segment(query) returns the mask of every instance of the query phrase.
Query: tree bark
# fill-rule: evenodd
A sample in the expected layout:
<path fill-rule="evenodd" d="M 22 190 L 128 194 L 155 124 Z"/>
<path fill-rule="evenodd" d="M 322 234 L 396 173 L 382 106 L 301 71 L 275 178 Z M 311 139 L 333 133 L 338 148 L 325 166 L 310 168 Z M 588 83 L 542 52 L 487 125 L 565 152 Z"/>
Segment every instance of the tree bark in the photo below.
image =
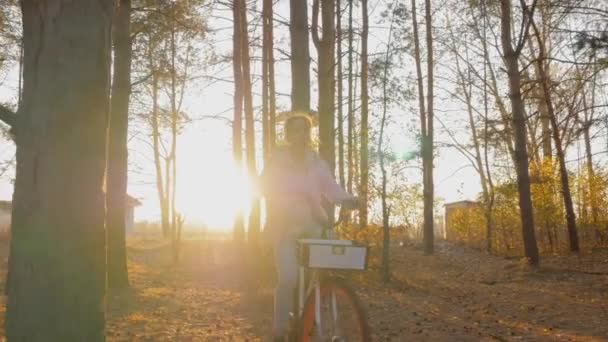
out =
<path fill-rule="evenodd" d="M 595 110 L 596 80 L 597 75 L 594 75 L 591 88 L 591 105 L 589 110 L 586 99 L 588 94 L 583 85 L 581 86 L 583 99 L 584 111 L 584 120 L 582 124 L 583 135 L 585 147 L 586 169 L 588 179 L 586 192 L 587 190 L 589 193 L 589 203 L 593 225 L 596 231 L 596 237 L 602 239 L 604 234 L 599 225 L 599 218 L 600 210 L 598 200 L 599 199 L 596 178 L 593 161 L 593 155 L 591 143 L 591 133 L 590 131 L 593 123 Z M 584 201 L 582 206 L 585 205 Z"/>
<path fill-rule="evenodd" d="M 322 38 L 318 36 L 318 22 L 319 0 L 313 0 L 313 7 L 312 35 L 314 43 L 318 51 L 319 114 L 319 134 L 320 138 L 319 151 L 321 156 L 328 164 L 333 174 L 335 167 L 335 149 L 334 96 L 335 92 L 334 81 L 334 65 L 335 13 L 334 15 L 335 5 L 334 0 L 324 0 L 321 2 Z"/>
<path fill-rule="evenodd" d="M 345 178 L 344 151 L 344 123 L 343 100 L 343 76 L 342 53 L 342 26 L 341 19 L 342 15 L 341 0 L 336 0 L 336 16 L 337 62 L 337 97 L 338 119 L 337 118 L 338 126 L 338 172 L 340 185 L 344 188 L 346 184 Z"/>
<path fill-rule="evenodd" d="M 548 113 L 548 109 L 542 100 L 539 107 L 539 111 L 541 114 L 542 137 L 543 157 L 551 159 L 553 151 L 552 152 L 551 137 L 552 134 L 551 129 L 550 118 Z M 547 32 L 544 28 L 550 27 L 550 20 L 548 11 L 550 10 L 550 4 L 544 0 L 539 0 L 539 9 L 541 13 L 541 18 L 543 26 L 542 40 L 543 42 L 547 41 Z M 549 75 L 549 61 L 543 61 L 544 69 L 546 74 Z M 550 94 L 543 93 L 544 97 L 550 96 Z M 547 23 L 548 19 L 549 23 Z"/>
<path fill-rule="evenodd" d="M 423 218 L 426 223 L 426 199 L 427 193 L 426 191 L 428 187 L 427 182 L 427 174 L 425 168 L 424 156 L 427 155 L 425 151 L 427 131 L 427 117 L 424 93 L 423 75 L 422 72 L 419 33 L 418 28 L 416 4 L 416 0 L 411 0 L 412 14 L 412 22 L 414 46 L 414 51 L 417 81 L 419 113 L 421 126 L 420 137 L 420 149 L 421 147 L 420 155 L 423 156 L 423 189 L 424 211 Z M 423 241 L 425 248 L 426 253 L 426 224 L 423 223 Z"/>
<path fill-rule="evenodd" d="M 5 326 L 7 341 L 104 341 L 106 264 L 104 218 L 105 212 L 103 185 L 106 162 L 106 130 L 108 122 L 110 80 L 112 0 L 48 1 L 42 6 L 38 1 L 24 0 L 22 4 L 24 38 L 24 93 L 17 124 L 19 128 L 17 139 L 17 169 L 13 202 L 7 310 Z"/>
<path fill-rule="evenodd" d="M 318 52 L 318 80 L 319 94 L 318 98 L 319 104 L 319 154 L 327 163 L 333 176 L 335 172 L 335 116 L 334 112 L 335 100 L 334 58 L 335 30 L 335 4 L 334 0 L 323 0 L 320 5 L 318 0 L 313 0 L 313 4 L 312 33 L 313 41 Z M 318 30 L 318 19 L 319 5 L 321 7 L 322 27 L 322 38 L 319 37 Z M 331 221 L 334 217 L 334 209 L 332 205 L 328 204 L 325 209 L 330 216 Z"/>
<path fill-rule="evenodd" d="M 549 76 L 544 67 L 546 56 L 545 46 L 537 26 L 533 21 L 532 24 L 539 47 L 539 55 L 536 62 L 539 73 L 541 77 L 541 84 L 543 91 L 548 116 L 551 124 L 555 148 L 559 164 L 560 176 L 562 188 L 562 195 L 566 212 L 567 227 L 569 240 L 569 246 L 571 251 L 575 252 L 579 251 L 578 232 L 577 234 L 576 220 L 572 198 L 570 190 L 568 171 L 566 166 L 565 155 L 562 145 L 562 141 L 558 124 L 554 108 L 549 85 Z"/>
<path fill-rule="evenodd" d="M 245 121 L 246 155 L 247 167 L 249 176 L 254 179 L 257 175 L 255 152 L 255 134 L 251 79 L 250 64 L 247 12 L 246 3 L 244 0 L 239 0 L 240 25 L 241 59 L 242 70 L 243 90 Z M 260 228 L 260 200 L 256 197 L 252 198 L 247 230 L 249 243 L 253 246 L 257 245 Z"/>
<path fill-rule="evenodd" d="M 290 0 L 290 27 L 291 51 L 292 93 L 291 91 L 292 111 L 310 112 L 310 63 L 308 19 L 308 0 Z"/>
<path fill-rule="evenodd" d="M 511 100 L 512 110 L 512 125 L 514 133 L 515 146 L 514 153 L 514 159 L 516 168 L 519 198 L 519 202 L 525 255 L 531 265 L 538 265 L 539 261 L 538 249 L 534 229 L 534 222 L 530 188 L 528 156 L 526 142 L 526 118 L 524 105 L 521 92 L 521 77 L 519 69 L 518 57 L 521 51 L 520 48 L 514 49 L 511 42 L 511 23 L 512 19 L 511 12 L 511 0 L 501 0 L 501 38 L 504 60 L 506 65 L 509 82 L 509 96 Z"/>
<path fill-rule="evenodd" d="M 273 17 L 272 6 L 270 6 L 269 20 L 271 24 L 269 29 L 268 62 L 269 103 L 269 118 L 270 138 L 269 136 L 270 144 L 270 151 L 272 151 L 276 145 L 276 101 L 275 78 L 275 59 L 274 61 L 273 27 L 272 29 Z M 267 1 L 272 1 L 270 0 L 264 0 Z"/>
<path fill-rule="evenodd" d="M 270 104 L 269 93 L 269 52 L 269 46 L 272 46 L 272 0 L 263 0 L 262 17 L 263 32 L 262 37 L 262 131 L 263 153 L 263 158 L 264 162 L 268 161 L 270 154 L 270 147 L 271 143 L 270 136 L 270 117 L 269 108 Z"/>
<path fill-rule="evenodd" d="M 348 96 L 347 131 L 347 189 L 348 193 L 353 193 L 354 163 L 353 159 L 354 155 L 353 151 L 354 147 L 354 103 L 353 94 L 354 90 L 353 85 L 353 48 L 354 50 L 353 41 L 353 0 L 348 0 L 349 5 L 348 26 Z"/>
<path fill-rule="evenodd" d="M 153 37 L 149 37 L 148 56 L 150 68 L 152 75 L 151 85 L 152 97 L 152 112 L 151 119 L 153 146 L 153 152 L 156 177 L 156 184 L 159 202 L 159 206 L 161 215 L 161 228 L 163 235 L 163 237 L 168 238 L 170 229 L 169 224 L 169 208 L 167 200 L 168 195 L 165 191 L 165 187 L 163 183 L 163 176 L 160 151 L 160 144 L 159 111 L 158 100 L 159 78 L 154 61 L 153 51 L 154 49 L 154 45 L 151 41 Z"/>
<path fill-rule="evenodd" d="M 167 175 L 167 185 L 166 189 L 168 196 L 168 200 L 170 203 L 171 239 L 171 243 L 173 254 L 173 261 L 175 265 L 179 258 L 178 252 L 179 248 L 178 219 L 178 215 L 176 206 L 177 180 L 177 141 L 179 117 L 179 110 L 177 104 L 177 82 L 176 59 L 177 50 L 176 41 L 176 29 L 175 4 L 173 4 L 171 10 L 172 17 L 171 19 L 170 54 L 171 58 L 170 63 L 170 74 L 171 78 L 170 83 L 171 123 L 171 150 L 169 158 L 167 160 L 167 167 L 166 171 Z"/>
<path fill-rule="evenodd" d="M 263 139 L 264 143 L 263 150 L 263 154 L 264 166 L 269 160 L 271 154 L 276 142 L 276 114 L 275 95 L 274 76 L 273 33 L 273 5 L 272 0 L 263 0 L 263 71 L 262 86 L 263 90 L 262 94 L 263 110 Z M 268 202 L 265 202 L 265 209 L 267 213 L 272 212 Z"/>
<path fill-rule="evenodd" d="M 434 67 L 433 54 L 432 21 L 431 10 L 431 0 L 425 0 L 425 7 L 426 33 L 427 55 L 427 99 L 426 128 L 426 134 L 423 138 L 422 144 L 423 148 L 422 159 L 423 157 L 424 189 L 424 227 L 423 242 L 426 255 L 434 253 L 434 219 L 433 215 L 434 195 L 433 172 L 433 123 L 434 119 L 433 104 L 434 99 L 433 86 L 434 79 L 433 74 Z"/>
<path fill-rule="evenodd" d="M 124 288 L 129 286 L 126 253 L 126 237 L 125 226 L 127 191 L 128 154 L 127 143 L 129 107 L 129 100 L 131 89 L 130 75 L 131 71 L 131 53 L 130 30 L 131 0 L 120 0 L 115 8 L 113 28 L 114 60 L 114 67 L 111 100 L 111 109 L 108 138 L 108 154 L 106 182 L 106 223 L 108 288 Z"/>
<path fill-rule="evenodd" d="M 242 47 L 240 39 L 241 29 L 241 21 L 239 9 L 241 0 L 234 0 L 233 6 L 233 69 L 235 89 L 234 90 L 234 113 L 232 125 L 232 140 L 233 156 L 237 169 L 242 169 L 242 128 L 243 96 L 243 88 L 242 51 Z M 243 242 L 245 237 L 243 212 L 239 210 L 236 215 L 233 228 L 234 234 L 234 239 L 238 242 Z"/>
<path fill-rule="evenodd" d="M 488 22 L 487 3 L 483 2 L 482 8 L 483 12 L 483 44 L 484 63 L 483 78 L 484 82 L 483 86 L 484 106 L 484 154 L 485 170 L 488 189 L 487 201 L 485 205 L 486 231 L 486 250 L 490 253 L 493 248 L 493 239 L 494 229 L 493 210 L 495 199 L 494 186 L 489 161 L 488 135 L 489 129 L 489 125 L 488 116 L 489 112 L 488 99 L 488 80 L 487 76 L 488 62 L 487 37 L 487 26 Z"/>
<path fill-rule="evenodd" d="M 382 177 L 381 200 L 381 204 L 383 224 L 383 241 L 382 264 L 382 275 L 384 283 L 388 283 L 390 280 L 390 208 L 388 205 L 387 196 L 387 172 L 385 162 L 385 155 L 383 150 L 384 134 L 385 129 L 388 103 L 387 82 L 388 84 L 388 68 L 391 58 L 391 42 L 393 25 L 393 21 L 391 21 L 388 38 L 386 55 L 384 64 L 382 90 L 383 92 L 383 107 L 377 153 L 379 157 L 380 168 Z M 365 7 L 367 4 L 367 0 L 365 0 Z"/>
<path fill-rule="evenodd" d="M 368 92 L 368 33 L 369 27 L 368 22 L 369 18 L 368 13 L 368 4 L 367 0 L 362 0 L 361 4 L 362 10 L 362 19 L 363 23 L 361 35 L 361 125 L 361 143 L 360 156 L 361 160 L 360 165 L 360 188 L 359 197 L 361 202 L 359 210 L 359 225 L 363 227 L 367 226 L 368 220 L 368 208 L 367 210 L 368 198 L 369 164 L 368 129 L 368 105 L 369 101 Z"/>

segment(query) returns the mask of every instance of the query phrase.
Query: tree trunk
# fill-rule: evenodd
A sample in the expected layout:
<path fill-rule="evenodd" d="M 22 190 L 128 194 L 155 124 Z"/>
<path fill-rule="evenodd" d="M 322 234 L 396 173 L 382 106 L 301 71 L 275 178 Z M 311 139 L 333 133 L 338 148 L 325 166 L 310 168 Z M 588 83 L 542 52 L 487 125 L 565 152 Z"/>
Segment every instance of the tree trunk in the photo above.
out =
<path fill-rule="evenodd" d="M 433 72 L 434 68 L 433 53 L 432 23 L 431 8 L 431 4 L 430 0 L 425 0 L 425 7 L 426 33 L 427 55 L 427 93 L 426 134 L 423 139 L 423 151 L 422 156 L 423 160 L 424 186 L 424 232 L 423 239 L 425 254 L 432 254 L 434 251 L 434 219 L 433 215 L 434 195 L 433 172 L 433 123 L 434 119 L 433 104 L 434 97 L 433 90 Z"/>
<path fill-rule="evenodd" d="M 239 0 L 240 25 L 241 59 L 242 70 L 243 90 L 245 121 L 246 155 L 247 167 L 249 176 L 253 179 L 257 176 L 255 153 L 255 135 L 254 120 L 250 66 L 249 45 L 247 13 L 246 1 Z M 247 230 L 249 243 L 253 246 L 257 245 L 260 228 L 260 202 L 258 198 L 252 198 Z"/>
<path fill-rule="evenodd" d="M 361 202 L 359 212 L 359 225 L 363 227 L 367 226 L 368 220 L 368 213 L 367 206 L 368 202 L 369 162 L 368 131 L 368 44 L 368 15 L 367 0 L 361 0 L 363 26 L 361 34 L 361 122 L 361 145 L 360 156 L 361 160 L 360 165 L 360 190 L 359 195 Z"/>
<path fill-rule="evenodd" d="M 426 136 L 426 107 L 424 99 L 424 88 L 422 70 L 421 63 L 420 43 L 419 36 L 418 25 L 416 17 L 416 0 L 411 0 L 412 12 L 412 18 L 414 45 L 415 62 L 417 79 L 418 101 L 419 107 L 419 111 L 421 126 L 421 134 L 423 137 Z"/>
<path fill-rule="evenodd" d="M 353 83 L 353 36 L 353 0 L 348 0 L 349 6 L 348 29 L 348 96 L 347 131 L 347 179 L 346 183 L 348 192 L 353 194 L 354 163 L 353 158 L 354 140 L 354 107 L 353 90 L 354 92 Z"/>
<path fill-rule="evenodd" d="M 177 160 L 177 139 L 178 131 L 179 111 L 177 106 L 176 53 L 176 29 L 175 6 L 171 10 L 172 14 L 171 23 L 171 35 L 170 39 L 171 55 L 170 67 L 171 79 L 170 85 L 171 89 L 170 93 L 171 111 L 171 149 L 170 156 L 167 160 L 168 162 L 166 171 L 167 175 L 167 189 L 168 199 L 170 193 L 171 233 L 171 244 L 174 255 L 174 262 L 177 262 L 178 257 L 177 252 L 179 248 L 178 231 L 178 216 L 176 206 Z"/>
<path fill-rule="evenodd" d="M 360 180 L 359 171 L 360 159 L 359 138 L 360 137 L 357 119 L 356 116 L 355 111 L 353 111 L 353 191 L 357 191 L 360 189 L 359 184 Z M 354 81 L 353 90 L 353 104 L 358 96 L 358 89 L 360 89 L 358 82 L 360 78 L 355 77 Z M 359 69 L 360 65 L 356 60 L 355 63 L 353 75 L 359 75 L 360 73 Z M 358 222 L 358 214 L 356 217 Z"/>
<path fill-rule="evenodd" d="M 310 63 L 308 19 L 308 0 L 290 0 L 290 26 L 291 48 L 292 94 L 291 92 L 292 111 L 299 111 L 308 112 L 310 109 Z"/>
<path fill-rule="evenodd" d="M 587 121 L 584 123 L 585 127 L 583 129 L 583 134 L 585 146 L 586 172 L 589 179 L 588 183 L 588 190 L 590 194 L 590 204 L 592 215 L 593 223 L 597 224 L 598 221 L 599 211 L 597 200 L 596 201 L 597 196 L 592 193 L 597 190 L 594 185 L 595 183 L 595 173 L 593 163 L 593 157 L 590 134 L 591 122 Z"/>
<path fill-rule="evenodd" d="M 128 156 L 127 144 L 128 126 L 129 100 L 131 89 L 130 81 L 131 57 L 130 26 L 131 0 L 120 0 L 115 10 L 113 39 L 114 47 L 114 68 L 111 99 L 111 109 L 108 138 L 108 156 L 106 182 L 106 223 L 108 288 L 124 288 L 129 286 L 126 253 L 126 236 L 125 227 L 127 186 Z"/>
<path fill-rule="evenodd" d="M 576 225 L 576 220 L 572 198 L 570 190 L 568 173 L 565 160 L 565 154 L 562 147 L 562 141 L 552 100 L 549 85 L 549 76 L 544 67 L 545 59 L 546 55 L 544 42 L 541 37 L 538 29 L 535 23 L 532 23 L 539 46 L 539 55 L 536 63 L 541 77 L 541 83 L 546 104 L 548 116 L 551 124 L 554 142 L 555 147 L 559 164 L 560 176 L 562 188 L 562 195 L 566 212 L 567 227 L 569 239 L 569 246 L 571 251 L 575 252 L 579 251 L 578 235 Z"/>
<path fill-rule="evenodd" d="M 338 172 L 340 185 L 344 188 L 346 184 L 345 178 L 344 159 L 344 127 L 343 98 L 343 76 L 342 53 L 342 32 L 341 15 L 342 17 L 341 0 L 336 0 L 336 16 L 337 24 L 336 22 L 337 52 L 337 97 L 338 119 L 337 118 L 338 126 Z"/>
<path fill-rule="evenodd" d="M 168 233 L 167 238 L 171 238 L 173 230 L 172 212 L 171 197 L 171 155 L 164 157 L 165 169 L 164 168 L 165 176 L 164 180 L 165 182 L 165 196 L 164 201 L 167 215 L 168 227 Z"/>
<path fill-rule="evenodd" d="M 486 231 L 486 250 L 490 253 L 493 248 L 494 221 L 493 218 L 493 208 L 495 199 L 494 188 L 489 161 L 488 135 L 489 129 L 489 125 L 488 116 L 489 112 L 488 99 L 488 85 L 487 70 L 488 66 L 487 35 L 487 24 L 488 22 L 487 5 L 485 1 L 482 6 L 483 12 L 483 41 L 484 65 L 483 76 L 484 82 L 483 86 L 484 106 L 484 153 L 485 171 L 481 171 L 486 174 L 488 192 L 487 201 L 485 205 Z"/>
<path fill-rule="evenodd" d="M 591 114 L 588 113 L 586 97 L 588 93 L 583 89 L 583 96 L 585 109 L 584 111 L 583 134 L 585 146 L 586 170 L 588 179 L 587 190 L 589 193 L 589 201 L 592 217 L 592 222 L 596 231 L 596 236 L 601 237 L 603 233 L 601 228 L 599 226 L 599 218 L 600 210 L 598 200 L 599 199 L 596 179 L 593 161 L 593 156 L 591 142 L 590 131 L 593 122 L 595 109 L 595 94 L 596 76 L 594 76 L 591 92 Z"/>
<path fill-rule="evenodd" d="M 539 106 L 539 111 L 541 114 L 542 136 L 542 141 L 543 159 L 552 159 L 551 131 L 550 125 L 550 121 L 548 119 L 548 115 L 546 105 L 541 99 Z M 546 97 L 547 95 L 543 93 L 543 96 Z"/>
<path fill-rule="evenodd" d="M 262 45 L 262 131 L 263 153 L 263 158 L 264 162 L 268 161 L 270 153 L 270 147 L 271 143 L 270 136 L 270 119 L 269 108 L 270 104 L 269 95 L 269 60 L 270 60 L 268 52 L 269 48 L 272 44 L 271 31 L 272 33 L 272 18 L 270 14 L 272 11 L 272 0 L 263 0 L 262 17 L 263 32 L 262 36 L 263 40 Z"/>
<path fill-rule="evenodd" d="M 23 85 L 23 39 L 21 39 L 19 51 L 19 62 L 18 89 L 18 105 L 20 106 L 22 101 Z"/>
<path fill-rule="evenodd" d="M 426 224 L 427 206 L 427 196 L 428 184 L 427 173 L 425 167 L 425 163 L 427 132 L 427 117 L 424 93 L 424 89 L 421 60 L 420 44 L 417 17 L 416 0 L 411 0 L 412 14 L 412 22 L 414 46 L 414 51 L 417 81 L 418 96 L 419 112 L 421 128 L 421 132 L 420 153 L 423 158 L 423 185 L 424 207 L 423 240 L 426 254 L 427 242 Z"/>
<path fill-rule="evenodd" d="M 159 78 L 154 64 L 153 49 L 153 44 L 149 41 L 148 56 L 150 66 L 150 70 L 152 74 L 151 86 L 152 96 L 152 112 L 151 119 L 153 146 L 153 152 L 156 177 L 156 184 L 159 202 L 159 206 L 161 215 L 161 225 L 163 237 L 168 238 L 169 236 L 169 209 L 167 201 L 167 196 L 163 182 L 163 176 L 160 151 L 160 145 L 159 112 L 158 100 Z M 149 38 L 151 41 L 152 37 Z"/>
<path fill-rule="evenodd" d="M 388 283 L 390 280 L 390 209 L 387 203 L 387 174 L 385 162 L 385 155 L 383 150 L 384 134 L 385 129 L 388 103 L 387 83 L 388 81 L 388 68 L 390 60 L 392 31 L 393 27 L 393 22 L 391 21 L 388 38 L 386 56 L 384 64 L 382 89 L 383 91 L 383 107 L 377 153 L 379 157 L 380 167 L 382 178 L 381 201 L 382 205 L 383 233 L 382 271 L 382 275 L 384 283 Z M 365 0 L 364 6 L 367 6 L 367 0 Z M 367 16 L 367 11 L 363 14 Z"/>
<path fill-rule="evenodd" d="M 242 47 L 240 39 L 241 29 L 241 21 L 239 9 L 239 2 L 243 0 L 235 0 L 233 4 L 233 67 L 235 89 L 234 92 L 234 113 L 232 125 L 232 140 L 233 156 L 236 166 L 240 170 L 242 167 L 242 126 L 243 98 L 242 53 Z M 233 228 L 234 234 L 234 239 L 238 242 L 244 241 L 245 236 L 243 212 L 239 210 L 236 215 Z"/>
<path fill-rule="evenodd" d="M 24 0 L 22 4 L 24 39 L 24 91 L 17 121 L 17 165 L 13 204 L 7 309 L 5 326 L 7 341 L 104 341 L 106 265 L 104 218 L 105 208 L 103 186 L 106 163 L 106 144 L 109 109 L 112 4 L 110 0 L 48 1 L 42 6 L 38 1 Z"/>
<path fill-rule="evenodd" d="M 318 30 L 318 22 L 319 0 L 313 0 L 313 14 L 311 30 L 314 44 L 318 52 L 318 80 L 319 94 L 318 98 L 319 118 L 319 154 L 327 163 L 333 176 L 335 169 L 335 117 L 334 113 L 335 99 L 334 61 L 335 25 L 335 4 L 334 0 L 323 0 L 321 4 L 322 30 L 322 38 L 319 37 Z M 332 221 L 334 217 L 334 209 L 332 205 L 328 204 L 325 208 L 326 212 L 330 215 Z"/>
<path fill-rule="evenodd" d="M 263 0 L 263 73 L 262 84 L 263 90 L 262 94 L 263 110 L 263 139 L 264 143 L 263 150 L 263 154 L 264 166 L 268 162 L 276 141 L 276 119 L 274 76 L 273 38 L 273 5 L 272 0 Z M 266 204 L 266 213 L 271 212 L 268 201 Z"/>
<path fill-rule="evenodd" d="M 387 204 L 387 195 L 386 191 L 387 183 L 387 178 L 386 171 L 383 166 L 382 171 L 382 206 L 383 228 L 383 240 L 382 273 L 383 282 L 387 284 L 390 280 L 390 213 L 390 208 Z M 380 158 L 384 158 L 382 156 Z"/>
<path fill-rule="evenodd" d="M 528 170 L 528 156 L 526 144 L 526 118 L 524 105 L 521 92 L 521 77 L 518 62 L 518 58 L 521 51 L 520 49 L 515 50 L 511 44 L 511 0 L 501 0 L 501 38 L 504 58 L 507 70 L 509 81 L 509 96 L 511 100 L 512 110 L 512 125 L 514 133 L 515 146 L 514 153 L 514 159 L 516 168 L 519 198 L 519 202 L 525 255 L 531 265 L 538 265 L 539 261 L 538 249 L 534 229 L 534 222 L 530 188 L 530 182 Z"/>
<path fill-rule="evenodd" d="M 319 0 L 313 0 L 313 7 L 312 36 L 318 52 L 319 113 L 319 132 L 320 142 L 319 151 L 322 158 L 325 159 L 333 173 L 335 166 L 335 147 L 334 116 L 334 38 L 335 17 L 334 12 L 335 6 L 333 0 L 324 0 L 321 2 L 322 38 L 318 36 L 318 22 Z"/>
<path fill-rule="evenodd" d="M 551 159 L 552 158 L 551 131 L 550 117 L 548 113 L 548 109 L 544 101 L 540 101 L 539 111 L 541 115 L 542 136 L 543 156 L 545 158 Z M 547 18 L 550 7 L 548 2 L 544 0 L 538 0 L 540 13 L 543 26 L 542 40 L 543 42 L 547 41 L 547 31 L 544 29 L 550 27 L 550 18 Z M 549 61 L 543 61 L 544 69 L 546 74 L 549 75 Z M 551 95 L 543 92 L 544 98 Z"/>
<path fill-rule="evenodd" d="M 268 72 L 269 94 L 269 108 L 270 144 L 270 151 L 272 151 L 276 144 L 276 98 L 275 81 L 274 50 L 273 37 L 274 37 L 272 28 L 273 18 L 272 6 L 270 6 L 269 20 L 271 24 L 269 29 L 268 62 Z M 270 0 L 264 0 L 267 1 L 272 1 Z"/>

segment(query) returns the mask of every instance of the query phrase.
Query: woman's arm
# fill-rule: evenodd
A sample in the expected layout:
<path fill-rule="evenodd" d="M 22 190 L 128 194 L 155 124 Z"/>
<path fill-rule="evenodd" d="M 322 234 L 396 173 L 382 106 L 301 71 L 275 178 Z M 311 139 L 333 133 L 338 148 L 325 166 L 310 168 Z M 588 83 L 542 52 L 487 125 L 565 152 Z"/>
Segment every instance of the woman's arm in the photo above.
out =
<path fill-rule="evenodd" d="M 323 159 L 319 158 L 318 161 L 319 174 L 318 176 L 322 191 L 326 198 L 334 205 L 347 202 L 356 202 L 357 198 L 353 196 L 344 190 L 336 181 L 329 168 L 327 164 Z"/>

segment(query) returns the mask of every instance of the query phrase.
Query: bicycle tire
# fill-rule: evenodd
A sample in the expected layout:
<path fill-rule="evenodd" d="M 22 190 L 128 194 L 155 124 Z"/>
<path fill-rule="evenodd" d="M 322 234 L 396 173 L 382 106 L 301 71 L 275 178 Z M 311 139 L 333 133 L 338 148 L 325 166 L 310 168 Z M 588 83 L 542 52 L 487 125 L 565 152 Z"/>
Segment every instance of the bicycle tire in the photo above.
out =
<path fill-rule="evenodd" d="M 371 341 L 370 330 L 368 323 L 367 314 L 354 290 L 347 282 L 340 278 L 336 277 L 325 277 L 321 282 L 321 295 L 328 293 L 334 292 L 340 295 L 347 300 L 354 310 L 356 314 L 356 327 L 359 332 L 360 339 L 356 340 L 363 342 Z M 308 296 L 306 300 L 302 315 L 298 323 L 297 336 L 297 342 L 310 342 L 309 334 L 314 323 L 315 299 L 315 293 L 313 290 Z"/>

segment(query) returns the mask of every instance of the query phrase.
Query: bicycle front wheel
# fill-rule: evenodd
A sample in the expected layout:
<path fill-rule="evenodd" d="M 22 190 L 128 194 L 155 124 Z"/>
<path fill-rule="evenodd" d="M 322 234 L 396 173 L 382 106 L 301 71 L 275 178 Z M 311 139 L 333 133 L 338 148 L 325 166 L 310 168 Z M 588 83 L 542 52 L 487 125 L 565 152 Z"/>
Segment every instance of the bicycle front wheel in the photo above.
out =
<path fill-rule="evenodd" d="M 316 307 L 316 291 L 311 292 L 306 300 L 298 331 L 298 341 L 305 342 L 313 341 L 318 342 L 324 341 L 337 342 L 365 342 L 370 341 L 370 334 L 366 314 L 358 298 L 350 286 L 338 278 L 330 277 L 321 281 L 319 298 L 320 304 L 318 311 Z"/>

